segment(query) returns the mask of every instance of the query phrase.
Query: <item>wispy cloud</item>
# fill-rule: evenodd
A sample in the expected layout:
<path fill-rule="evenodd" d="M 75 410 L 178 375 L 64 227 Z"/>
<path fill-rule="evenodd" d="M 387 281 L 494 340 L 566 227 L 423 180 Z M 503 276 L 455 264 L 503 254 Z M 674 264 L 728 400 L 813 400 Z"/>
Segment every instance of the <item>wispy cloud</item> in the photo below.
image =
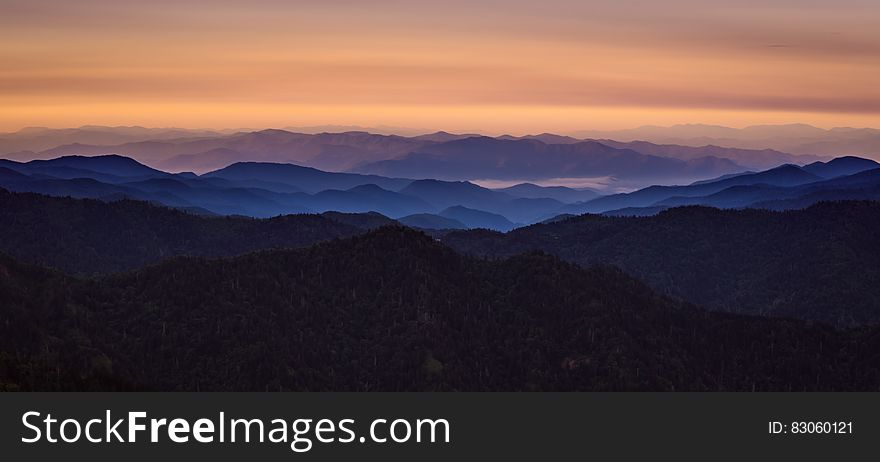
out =
<path fill-rule="evenodd" d="M 254 0 L 250 2 L 178 0 L 134 3 L 103 0 L 29 2 L 6 0 L 0 24 L 0 127 L 58 123 L 70 125 L 93 122 L 144 123 L 164 112 L 166 125 L 201 117 L 204 125 L 240 126 L 267 123 L 411 124 L 411 119 L 434 126 L 498 129 L 515 125 L 525 130 L 698 121 L 733 124 L 799 120 L 828 125 L 865 125 L 880 118 L 880 89 L 875 83 L 880 71 L 880 29 L 873 24 L 880 13 L 880 3 L 849 0 L 834 3 L 814 1 L 742 2 L 679 0 L 633 5 L 629 2 L 552 0 L 538 4 L 521 0 L 468 2 L 461 0 L 442 2 L 380 0 L 375 2 Z"/>

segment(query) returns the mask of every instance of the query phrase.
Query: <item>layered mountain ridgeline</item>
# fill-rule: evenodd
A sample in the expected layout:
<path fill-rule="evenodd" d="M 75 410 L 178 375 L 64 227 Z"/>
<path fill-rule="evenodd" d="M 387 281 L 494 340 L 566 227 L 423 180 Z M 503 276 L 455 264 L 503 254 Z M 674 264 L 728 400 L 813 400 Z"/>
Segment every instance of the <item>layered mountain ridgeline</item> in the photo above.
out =
<path fill-rule="evenodd" d="M 118 154 L 130 157 L 164 170 L 204 172 L 221 168 L 241 160 L 260 162 L 296 163 L 318 168 L 334 170 L 344 170 L 360 163 L 403 155 L 433 142 L 392 135 L 380 135 L 360 132 L 307 134 L 275 129 L 268 129 L 250 132 L 186 134 L 174 138 L 145 135 L 136 139 L 130 138 L 121 144 L 105 141 L 96 142 L 89 135 L 78 139 L 70 135 L 58 138 L 64 140 L 64 144 L 59 143 L 50 148 L 45 148 L 47 140 L 55 139 L 55 133 L 44 134 L 42 138 L 28 142 L 20 138 L 0 137 L 0 152 L 8 153 L 30 149 L 38 152 L 20 152 L 11 157 L 49 158 L 67 155 L 90 155 Z"/>
<path fill-rule="evenodd" d="M 821 203 L 805 210 L 781 213 L 758 210 L 728 211 L 698 207 L 677 208 L 646 218 L 619 218 L 596 216 L 566 217 L 502 234 L 487 231 L 431 232 L 436 237 L 462 252 L 495 257 L 506 257 L 539 249 L 583 265 L 614 264 L 666 294 L 679 296 L 702 306 L 731 312 L 806 318 L 845 327 L 880 322 L 880 302 L 873 289 L 880 281 L 880 248 L 873 234 L 880 224 L 880 211 L 877 202 Z M 268 219 L 237 217 L 207 217 L 130 200 L 110 202 L 50 197 L 25 193 L 10 193 L 0 190 L 0 250 L 25 261 L 85 275 L 135 269 L 178 255 L 231 256 L 264 249 L 307 246 L 323 240 L 355 235 L 396 221 L 379 214 L 352 214 L 329 212 L 319 215 L 291 215 Z M 462 221 L 491 219 L 464 208 L 452 208 L 443 215 L 413 215 L 400 220 L 411 227 L 461 229 L 469 226 Z"/>
<path fill-rule="evenodd" d="M 494 190 L 466 181 L 418 180 L 347 173 L 334 173 L 291 164 L 240 162 L 200 176 L 190 173 L 171 174 L 148 167 L 130 158 L 109 155 L 94 157 L 71 156 L 25 163 L 0 160 L 0 186 L 12 191 L 98 199 L 111 201 L 126 198 L 147 201 L 206 215 L 240 215 L 265 218 L 288 214 L 334 211 L 346 213 L 376 212 L 392 218 L 433 215 L 446 216 L 450 210 L 472 209 L 473 220 L 449 215 L 469 228 L 486 227 L 502 231 L 524 224 L 538 223 L 562 214 L 605 213 L 612 215 L 649 215 L 663 209 L 680 205 L 705 205 L 724 208 L 750 207 L 776 209 L 801 208 L 822 200 L 880 199 L 880 164 L 866 159 L 847 157 L 802 166 L 787 165 L 760 172 L 734 173 L 684 186 L 652 186 L 629 193 L 600 196 L 594 190 L 542 186 L 526 183 Z M 421 220 L 425 224 L 440 223 L 444 220 Z"/>
<path fill-rule="evenodd" d="M 91 274 L 133 269 L 178 255 L 229 256 L 270 248 L 307 246 L 323 240 L 356 235 L 367 229 L 394 222 L 383 216 L 330 213 L 323 215 L 290 215 L 261 220 L 242 217 L 207 217 L 136 201 L 124 200 L 108 202 L 84 199 L 60 198 L 28 193 L 11 193 L 0 188 L 0 251 L 29 262 L 60 269 L 74 274 Z"/>
<path fill-rule="evenodd" d="M 241 215 L 263 218 L 296 213 L 318 213 L 328 211 L 351 213 L 377 212 L 394 218 L 420 214 L 442 214 L 450 207 L 471 208 L 485 216 L 502 215 L 498 229 L 507 230 L 515 223 L 532 223 L 551 215 L 566 204 L 550 197 L 536 197 L 545 192 L 548 196 L 571 197 L 595 197 L 597 193 L 562 187 L 548 188 L 525 184 L 503 191 L 495 191 L 467 182 L 450 182 L 434 180 L 415 180 L 323 171 L 290 164 L 239 162 L 217 171 L 200 176 L 192 174 L 172 174 L 156 170 L 125 157 L 111 155 L 96 157 L 75 156 L 24 163 L 0 160 L 0 186 L 12 191 L 113 201 L 125 198 L 147 201 L 206 215 Z M 485 226 L 493 220 L 473 220 L 467 227 Z"/>
<path fill-rule="evenodd" d="M 0 133 L 0 150 L 6 158 L 16 159 L 20 158 L 27 159 L 57 157 L 53 155 L 46 157 L 40 157 L 38 153 L 59 146 L 80 144 L 85 145 L 106 146 L 148 140 L 175 140 L 217 137 L 224 136 L 224 133 L 216 131 L 171 128 L 119 127 L 100 126 L 92 125 L 75 128 L 54 129 L 45 127 L 30 127 L 11 133 Z"/>
<path fill-rule="evenodd" d="M 823 200 L 880 199 L 880 164 L 872 160 L 853 157 L 840 157 L 827 162 L 817 162 L 801 167 L 794 165 L 785 165 L 761 172 L 752 172 L 723 176 L 713 180 L 700 181 L 686 186 L 652 186 L 629 193 L 615 194 L 564 206 L 560 211 L 571 214 L 590 213 L 605 213 L 611 215 L 649 215 L 666 208 L 684 205 L 702 205 L 723 208 L 763 208 L 781 210 L 802 208 Z"/>
<path fill-rule="evenodd" d="M 396 220 L 403 225 L 415 228 L 431 230 L 468 229 L 467 225 L 455 219 L 433 214 L 414 214 Z"/>
<path fill-rule="evenodd" d="M 97 157 L 70 156 L 50 160 L 22 163 L 0 160 L 0 186 L 18 192 L 34 192 L 51 195 L 112 200 L 124 197 L 159 203 L 172 207 L 223 215 L 242 215 L 258 217 L 269 217 L 284 214 L 328 211 L 355 212 L 379 211 L 389 215 L 404 215 L 431 209 L 431 204 L 381 188 L 377 184 L 398 189 L 410 184 L 412 180 L 406 180 L 329 172 L 288 164 L 238 163 L 201 177 L 191 174 L 172 174 L 149 168 L 129 158 L 110 155 Z"/>
<path fill-rule="evenodd" d="M 604 139 L 600 139 L 600 143 L 621 149 L 630 149 L 644 154 L 688 160 L 711 157 L 728 159 L 737 164 L 750 169 L 763 170 L 773 168 L 785 163 L 800 164 L 821 160 L 817 157 L 794 155 L 772 149 L 740 149 L 710 145 L 686 146 L 671 144 L 656 144 L 643 141 L 635 141 L 623 142 Z"/>
<path fill-rule="evenodd" d="M 698 207 L 674 208 L 651 217 L 611 217 L 587 215 L 517 229 L 506 234 L 484 231 L 455 231 L 442 237 L 443 242 L 462 252 L 489 257 L 506 257 L 534 250 L 545 251 L 581 265 L 611 264 L 644 281 L 661 293 L 674 295 L 710 309 L 758 315 L 794 317 L 825 322 L 839 327 L 880 323 L 880 241 L 876 238 L 880 223 L 880 202 L 834 202 L 818 204 L 804 210 L 781 212 L 751 209 L 737 211 Z"/>
<path fill-rule="evenodd" d="M 522 183 L 508 187 L 497 189 L 497 191 L 509 194 L 517 197 L 531 199 L 538 199 L 547 198 L 556 200 L 563 203 L 571 203 L 582 202 L 594 199 L 601 195 L 595 190 L 587 188 L 574 189 L 560 186 L 541 186 L 530 183 Z"/>
<path fill-rule="evenodd" d="M 467 229 L 473 227 L 495 227 L 509 230 L 514 225 L 500 216 L 461 207 L 451 207 L 438 214 L 416 214 L 404 217 L 398 221 L 377 213 L 349 213 L 330 211 L 319 214 L 301 214 L 259 219 L 238 216 L 218 217 L 155 205 L 141 201 L 124 199 L 109 201 L 48 196 L 30 193 L 12 193 L 0 188 L 0 250 L 23 261 L 58 269 L 72 274 L 89 275 L 136 269 L 172 257 L 185 255 L 214 257 L 238 255 L 259 250 L 307 246 L 323 240 L 352 236 L 383 226 L 400 224 L 438 234 L 450 229 Z M 455 216 L 462 218 L 467 224 L 457 220 Z"/>
<path fill-rule="evenodd" d="M 536 139 L 499 139 L 488 137 L 474 137 L 425 146 L 398 159 L 382 160 L 357 167 L 354 171 L 379 175 L 423 178 L 428 172 L 432 178 L 446 180 L 497 179 L 506 180 L 613 176 L 620 179 L 638 179 L 652 181 L 677 181 L 698 179 L 747 170 L 727 158 L 703 157 L 685 160 L 644 154 L 630 149 L 612 147 L 595 141 L 587 141 L 568 144 L 548 144 Z"/>
<path fill-rule="evenodd" d="M 347 190 L 358 186 L 369 185 L 374 185 L 384 189 L 397 191 L 409 185 L 413 180 L 397 178 L 391 178 L 372 175 L 365 175 L 329 172 L 293 164 L 286 164 L 259 162 L 235 162 L 223 168 L 203 174 L 204 178 L 217 178 L 229 181 L 261 181 L 267 184 L 286 184 L 297 187 L 301 191 L 316 193 L 327 190 Z"/>
<path fill-rule="evenodd" d="M 581 269 L 548 256 L 532 254 L 501 261 L 487 261 L 461 256 L 424 235 L 408 229 L 385 227 L 366 235 L 303 249 L 269 251 L 228 259 L 177 258 L 134 272 L 93 280 L 79 280 L 0 257 L 0 381 L 6 389 L 39 390 L 499 390 L 876 390 L 880 379 L 880 338 L 876 330 L 842 331 L 792 320 L 766 319 L 707 312 L 660 297 L 639 282 L 611 268 Z"/>
<path fill-rule="evenodd" d="M 137 127 L 85 127 L 65 130 L 33 129 L 11 134 L 0 134 L 0 157 L 12 159 L 47 159 L 61 156 L 117 154 L 130 157 L 162 170 L 206 172 L 219 169 L 238 161 L 291 163 L 333 171 L 359 171 L 363 170 L 411 172 L 403 176 L 463 180 L 489 178 L 539 179 L 584 175 L 591 177 L 610 175 L 622 179 L 644 178 L 647 172 L 658 179 L 708 177 L 748 169 L 763 169 L 789 162 L 803 164 L 818 159 L 775 151 L 731 149 L 717 147 L 697 148 L 670 146 L 663 149 L 647 144 L 617 145 L 550 134 L 519 137 L 505 136 L 494 138 L 471 134 L 451 134 L 443 132 L 410 137 L 353 131 L 309 134 L 273 129 L 242 132 L 223 132 L 145 129 Z M 480 156 L 471 156 L 477 150 Z"/>
<path fill-rule="evenodd" d="M 685 124 L 668 127 L 646 126 L 628 130 L 608 131 L 583 131 L 575 133 L 577 137 L 602 139 L 611 138 L 620 141 L 645 141 L 688 146 L 713 148 L 717 146 L 734 147 L 750 149 L 773 149 L 801 155 L 815 155 L 826 156 L 832 154 L 839 155 L 843 153 L 880 158 L 880 130 L 871 128 L 840 127 L 828 129 L 823 129 L 804 124 L 770 125 L 760 125 L 738 128 L 700 124 Z"/>

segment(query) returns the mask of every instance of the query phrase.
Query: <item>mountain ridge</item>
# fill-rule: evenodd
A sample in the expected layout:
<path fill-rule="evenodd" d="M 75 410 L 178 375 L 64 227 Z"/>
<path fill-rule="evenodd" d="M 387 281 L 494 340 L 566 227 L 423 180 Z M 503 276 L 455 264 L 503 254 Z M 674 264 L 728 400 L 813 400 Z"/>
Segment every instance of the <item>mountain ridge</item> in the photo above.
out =
<path fill-rule="evenodd" d="M 356 391 L 671 390 L 875 390 L 879 367 L 875 355 L 876 331 L 841 331 L 791 320 L 764 319 L 705 312 L 658 295 L 637 281 L 611 268 L 581 269 L 548 256 L 534 253 L 495 262 L 462 257 L 425 235 L 399 227 L 385 227 L 357 237 L 294 250 L 272 250 L 221 260 L 180 257 L 137 271 L 86 282 L 22 264 L 0 255 L 0 311 L 11 323 L 0 324 L 0 351 L 18 354 L 0 354 L 0 381 L 5 389 L 43 390 Z M 38 304 L 38 291 L 57 302 Z"/>

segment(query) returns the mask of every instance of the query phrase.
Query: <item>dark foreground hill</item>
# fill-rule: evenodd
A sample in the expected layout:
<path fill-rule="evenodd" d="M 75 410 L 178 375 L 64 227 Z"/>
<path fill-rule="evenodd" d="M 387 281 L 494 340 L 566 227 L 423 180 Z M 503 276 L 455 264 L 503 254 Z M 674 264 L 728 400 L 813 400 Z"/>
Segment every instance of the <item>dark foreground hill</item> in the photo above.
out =
<path fill-rule="evenodd" d="M 880 323 L 880 242 L 876 235 L 880 225 L 880 202 L 834 202 L 818 204 L 804 210 L 781 212 L 751 209 L 735 211 L 700 207 L 686 207 L 671 209 L 656 216 L 619 218 L 588 215 L 518 229 L 506 234 L 484 231 L 457 231 L 445 236 L 443 241 L 459 251 L 484 256 L 505 257 L 540 249 L 581 265 L 611 264 L 646 282 L 661 293 L 675 295 L 707 308 L 745 314 L 794 317 L 825 322 L 837 326 L 848 326 Z"/>
<path fill-rule="evenodd" d="M 60 269 L 74 274 L 93 274 L 133 269 L 178 255 L 229 256 L 270 248 L 307 246 L 323 240 L 351 236 L 364 232 L 355 219 L 369 219 L 372 215 L 359 216 L 342 214 L 314 215 L 290 215 L 269 219 L 255 219 L 244 217 L 205 217 L 138 201 L 126 200 L 107 202 L 88 199 L 59 198 L 29 193 L 11 193 L 0 188 L 0 251 L 25 261 Z"/>
<path fill-rule="evenodd" d="M 876 390 L 880 381 L 880 338 L 875 331 L 842 331 L 792 320 L 756 318 L 706 312 L 662 298 L 637 281 L 611 268 L 581 269 L 548 256 L 533 254 L 502 261 L 486 261 L 461 256 L 417 231 L 386 227 L 359 237 L 322 244 L 306 249 L 269 251 L 228 259 L 177 258 L 136 272 L 94 280 L 79 280 L 2 257 L 0 270 L 0 388 L 33 390 L 116 389 L 204 390 Z"/>

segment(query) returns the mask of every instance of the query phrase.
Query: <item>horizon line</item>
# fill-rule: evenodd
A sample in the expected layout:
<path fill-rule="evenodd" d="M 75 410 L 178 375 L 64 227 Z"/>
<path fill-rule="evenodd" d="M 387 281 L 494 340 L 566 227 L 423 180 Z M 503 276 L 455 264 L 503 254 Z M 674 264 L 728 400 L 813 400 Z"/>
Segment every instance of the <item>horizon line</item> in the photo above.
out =
<path fill-rule="evenodd" d="M 295 133 L 299 130 L 304 134 L 363 132 L 380 135 L 391 134 L 408 137 L 444 133 L 459 135 L 471 134 L 496 137 L 503 136 L 535 136 L 545 134 L 573 136 L 572 134 L 584 132 L 607 133 L 653 128 L 666 129 L 681 127 L 699 127 L 741 130 L 758 127 L 788 127 L 799 126 L 829 131 L 842 129 L 855 130 L 880 130 L 880 126 L 822 125 L 795 121 L 784 123 L 763 123 L 743 125 L 728 125 L 698 122 L 685 122 L 668 125 L 654 124 L 644 124 L 608 129 L 583 128 L 574 130 L 566 129 L 555 131 L 542 130 L 526 131 L 519 130 L 503 132 L 473 128 L 455 129 L 393 126 L 389 125 L 330 124 L 271 126 L 238 126 L 216 127 L 171 125 L 167 126 L 136 124 L 126 124 L 112 125 L 97 123 L 86 123 L 79 125 L 29 125 L 8 131 L 0 132 L 0 135 L 9 135 L 31 130 L 83 130 L 91 128 L 163 130 L 207 131 L 236 133 L 241 132 L 256 132 L 270 130 L 281 130 Z"/>

